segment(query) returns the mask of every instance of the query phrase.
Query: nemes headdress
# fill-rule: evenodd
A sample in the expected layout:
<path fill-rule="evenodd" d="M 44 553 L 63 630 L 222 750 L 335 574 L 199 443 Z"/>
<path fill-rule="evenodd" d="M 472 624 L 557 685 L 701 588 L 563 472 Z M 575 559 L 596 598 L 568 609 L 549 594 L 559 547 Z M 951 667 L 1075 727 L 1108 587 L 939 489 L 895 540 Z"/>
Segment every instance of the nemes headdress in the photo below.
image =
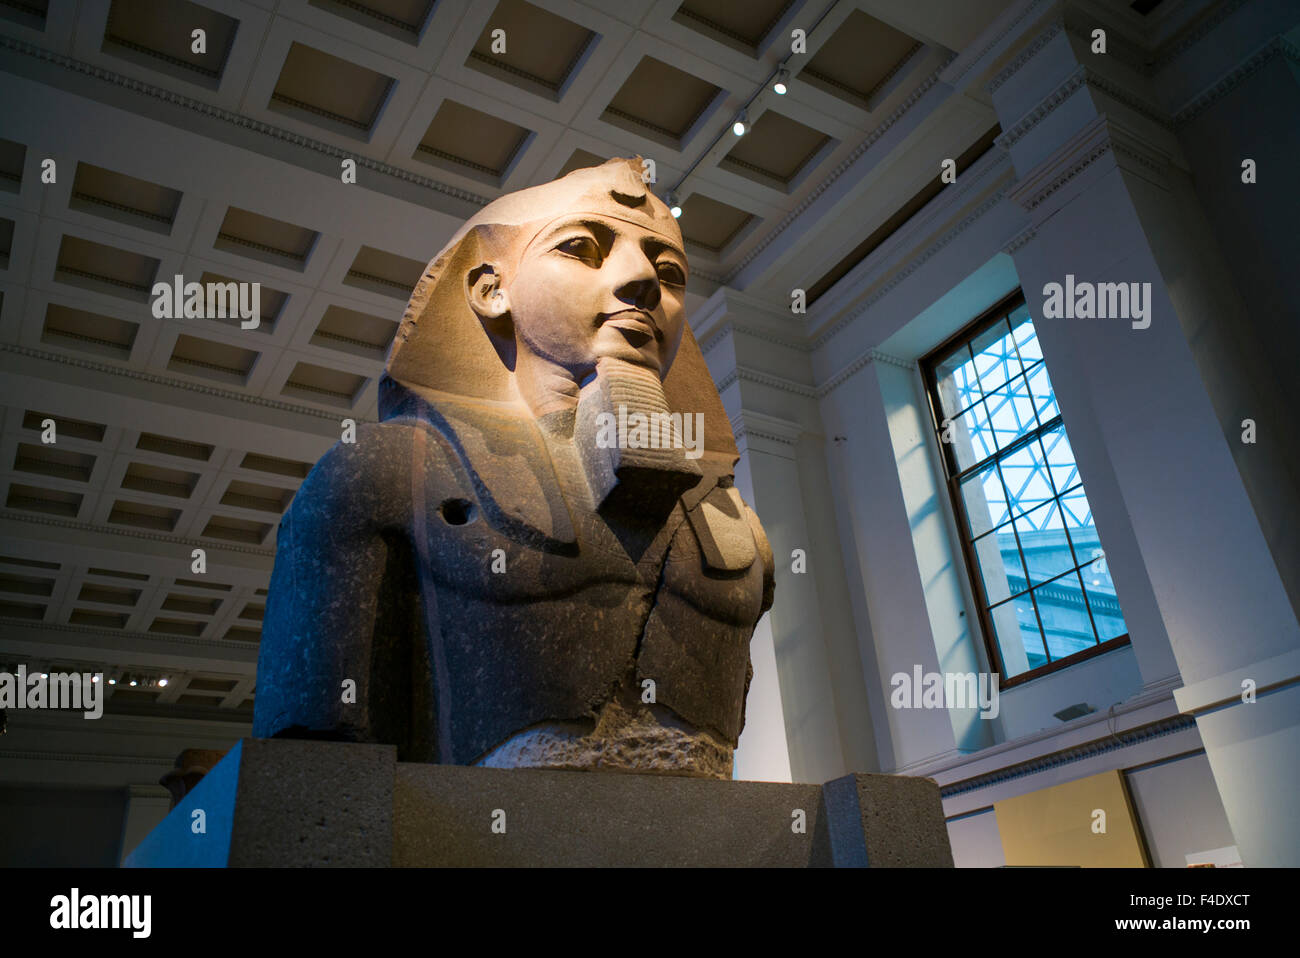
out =
<path fill-rule="evenodd" d="M 380 419 L 391 418 L 402 401 L 401 385 L 436 404 L 438 398 L 508 403 L 516 400 L 511 371 L 506 367 L 466 296 L 466 276 L 482 263 L 503 258 L 511 250 L 521 250 L 556 218 L 588 212 L 625 221 L 664 235 L 680 248 L 683 242 L 676 220 L 642 180 L 640 159 L 614 158 L 598 167 L 578 169 L 555 181 L 499 197 L 468 220 L 428 265 L 412 294 L 388 356 L 380 390 Z M 705 434 L 704 451 L 738 457 L 729 422 L 702 354 L 687 323 L 678 351 L 663 385 L 670 411 L 703 414 L 710 427 Z"/>

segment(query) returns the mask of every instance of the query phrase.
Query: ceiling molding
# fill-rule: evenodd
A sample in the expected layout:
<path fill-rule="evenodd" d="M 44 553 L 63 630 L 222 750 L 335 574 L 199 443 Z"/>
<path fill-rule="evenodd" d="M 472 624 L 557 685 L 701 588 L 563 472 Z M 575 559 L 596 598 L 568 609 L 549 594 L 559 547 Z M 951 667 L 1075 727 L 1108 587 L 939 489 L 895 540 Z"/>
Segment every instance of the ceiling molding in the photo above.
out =
<path fill-rule="evenodd" d="M 1065 27 L 1064 17 L 1058 13 L 1034 38 L 1023 50 L 1014 57 L 1010 63 L 996 74 L 986 87 L 988 93 L 992 95 L 1050 43 Z"/>
<path fill-rule="evenodd" d="M 952 54 L 913 89 L 902 103 L 880 124 L 871 131 L 836 168 L 829 173 L 813 190 L 749 251 L 741 259 L 725 276 L 724 282 L 729 284 L 805 212 L 856 162 L 938 83 L 942 71 L 956 56 Z"/>
<path fill-rule="evenodd" d="M 205 552 L 220 551 L 241 553 L 274 559 L 275 549 L 240 545 L 224 541 L 219 542 L 147 531 L 121 526 L 109 526 L 24 513 L 10 509 L 0 509 L 0 518 L 68 529 L 76 531 L 145 539 L 194 548 L 203 548 Z"/>
<path fill-rule="evenodd" d="M 45 351 L 10 343 L 0 343 L 0 351 L 12 353 L 27 357 L 125 377 L 144 382 L 152 383 L 266 407 L 287 412 L 339 422 L 347 417 L 359 424 L 375 421 L 346 410 L 329 411 L 312 407 L 304 406 L 212 385 L 175 379 L 120 366 Z"/>
<path fill-rule="evenodd" d="M 482 207 L 489 202 L 488 198 L 417 173 L 376 160 L 359 153 L 347 150 L 193 98 L 180 93 L 162 88 L 9 36 L 0 35 L 0 46 L 76 73 L 226 122 L 244 129 L 317 152 L 335 159 L 352 159 L 360 167 Z"/>
<path fill-rule="evenodd" d="M 1300 63 L 1300 48 L 1286 37 L 1279 34 L 1261 45 L 1251 56 L 1218 79 L 1175 111 L 1173 124 L 1178 129 L 1188 124 L 1212 105 L 1254 74 L 1276 56 L 1284 57 L 1294 63 Z"/>

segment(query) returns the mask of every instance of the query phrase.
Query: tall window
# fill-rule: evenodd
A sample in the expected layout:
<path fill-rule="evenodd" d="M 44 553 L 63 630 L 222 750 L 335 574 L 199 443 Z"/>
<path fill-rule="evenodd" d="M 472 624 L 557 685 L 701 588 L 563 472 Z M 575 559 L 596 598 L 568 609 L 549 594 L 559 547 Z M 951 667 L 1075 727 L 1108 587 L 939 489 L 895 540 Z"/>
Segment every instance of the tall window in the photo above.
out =
<path fill-rule="evenodd" d="M 1018 291 L 922 361 L 936 434 L 943 452 L 946 476 L 990 654 L 1004 680 L 1023 681 L 1128 641 L 1127 631 L 1089 505 L 1024 297 Z"/>

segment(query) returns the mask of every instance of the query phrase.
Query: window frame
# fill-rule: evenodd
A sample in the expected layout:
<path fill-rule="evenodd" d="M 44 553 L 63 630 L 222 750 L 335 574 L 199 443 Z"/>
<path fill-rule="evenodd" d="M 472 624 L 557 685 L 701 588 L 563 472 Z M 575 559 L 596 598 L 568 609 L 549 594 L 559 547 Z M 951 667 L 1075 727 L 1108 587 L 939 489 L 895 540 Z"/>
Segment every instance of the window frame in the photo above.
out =
<path fill-rule="evenodd" d="M 1027 301 L 1022 289 L 1017 288 L 920 358 L 918 364 L 922 376 L 932 439 L 938 446 L 943 483 L 946 487 L 969 584 L 972 590 L 985 649 L 990 665 L 1000 676 L 999 686 L 1004 689 L 1043 677 L 1131 643 L 1130 632 L 1099 643 L 1091 647 L 1010 677 L 1006 673 L 998 646 L 989 603 L 972 540 L 965 531 L 973 527 L 961 495 L 960 480 L 989 465 L 997 463 L 1058 425 L 1065 428 L 1059 399 L 1056 415 L 1004 448 L 964 469 L 959 468 L 952 444 L 941 441 L 943 416 L 937 372 L 939 363 L 958 347 L 970 343 L 987 330 L 995 326 Z M 1041 635 L 1047 637 L 1036 602 L 1034 608 Z M 1077 488 L 1087 490 L 1081 472 Z M 1093 618 L 1091 605 L 1084 602 L 1091 623 Z M 1045 353 L 1042 361 L 1046 370 L 1048 363 Z M 1036 325 L 1038 321 L 1031 313 L 1029 319 Z M 1094 638 L 1099 638 L 1094 622 Z"/>

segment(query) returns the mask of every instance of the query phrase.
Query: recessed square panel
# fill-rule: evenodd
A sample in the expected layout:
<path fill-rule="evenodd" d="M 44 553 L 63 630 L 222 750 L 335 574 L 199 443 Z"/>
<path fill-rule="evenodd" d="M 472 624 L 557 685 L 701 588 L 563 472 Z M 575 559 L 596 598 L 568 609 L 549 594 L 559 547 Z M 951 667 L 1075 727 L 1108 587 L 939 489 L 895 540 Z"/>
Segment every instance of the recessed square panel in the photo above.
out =
<path fill-rule="evenodd" d="M 184 613 L 182 614 L 208 616 L 215 614 L 219 609 L 222 601 L 218 599 L 202 598 L 180 594 L 170 593 L 166 597 L 160 607 L 162 611 Z"/>
<path fill-rule="evenodd" d="M 13 239 L 15 224 L 13 220 L 5 218 L 0 218 L 0 268 L 7 269 L 12 251 Z"/>
<path fill-rule="evenodd" d="M 54 445 L 18 443 L 13 466 L 14 470 L 82 482 L 88 482 L 91 478 L 96 457 L 89 454 L 58 448 Z"/>
<path fill-rule="evenodd" d="M 78 162 L 69 203 L 70 208 L 169 235 L 182 196 L 180 192 L 167 187 L 83 162 Z"/>
<path fill-rule="evenodd" d="M 48 303 L 41 336 L 42 342 L 64 348 L 70 348 L 84 353 L 122 360 L 129 359 L 139 326 L 135 323 L 53 303 Z"/>
<path fill-rule="evenodd" d="M 181 516 L 181 511 L 177 509 L 119 500 L 113 504 L 108 520 L 110 524 L 118 524 L 169 532 L 173 531 Z"/>
<path fill-rule="evenodd" d="M 147 302 L 160 264 L 158 259 L 117 247 L 109 246 L 65 234 L 61 241 L 54 277 L 58 281 L 142 303 Z"/>
<path fill-rule="evenodd" d="M 67 437 L 94 442 L 99 442 L 103 440 L 107 427 L 101 424 L 67 417 L 57 416 L 42 412 L 29 410 L 24 413 L 22 425 L 24 429 L 45 433 L 47 420 L 53 420 L 54 430 L 53 434 L 56 442 L 62 438 Z"/>
<path fill-rule="evenodd" d="M 148 632 L 191 637 L 200 637 L 206 625 L 205 622 L 158 617 L 154 619 L 148 628 Z M 123 694 L 118 688 L 114 693 L 115 696 Z"/>
<path fill-rule="evenodd" d="M 331 304 L 327 309 L 310 341 L 312 345 L 338 350 L 367 358 L 383 359 L 398 327 L 398 322 Z"/>
<path fill-rule="evenodd" d="M 10 593 L 43 597 L 48 597 L 52 595 L 55 584 L 55 579 L 33 576 L 4 573 L 0 575 L 0 591 Z"/>
<path fill-rule="evenodd" d="M 43 620 L 46 609 L 44 604 L 20 602 L 0 601 L 0 617 L 38 621 Z"/>
<path fill-rule="evenodd" d="M 213 446 L 190 441 L 146 433 L 142 433 L 137 440 L 136 447 L 138 449 L 205 462 L 210 458 L 214 450 Z"/>
<path fill-rule="evenodd" d="M 742 4 L 731 0 L 685 0 L 673 15 L 675 21 L 752 55 L 756 53 L 763 40 L 776 26 L 786 11 L 792 4 L 792 0 L 746 0 Z"/>
<path fill-rule="evenodd" d="M 219 229 L 214 248 L 294 270 L 302 271 L 319 235 L 315 231 L 232 206 L 228 210 Z"/>
<path fill-rule="evenodd" d="M 178 337 L 168 364 L 168 369 L 235 385 L 244 385 L 259 355 L 255 351 L 182 334 Z"/>
<path fill-rule="evenodd" d="M 290 295 L 259 282 L 257 286 L 258 324 L 252 330 L 265 334 L 273 333 L 276 321 Z M 228 276 L 205 271 L 198 279 L 206 291 L 209 284 L 218 284 L 223 286 L 240 282 Z M 243 318 L 236 314 L 224 316 L 208 316 L 213 321 L 242 328 Z"/>
<path fill-rule="evenodd" d="M 0 188 L 10 192 L 19 192 L 25 160 L 26 145 L 6 139 L 0 139 Z"/>
<path fill-rule="evenodd" d="M 102 51 L 153 69 L 214 88 L 218 85 L 240 22 L 209 7 L 182 0 L 112 0 L 105 30 Z M 199 41 L 194 35 L 195 30 L 203 30 L 201 52 Z"/>
<path fill-rule="evenodd" d="M 5 0 L 0 6 L 0 17 L 23 26 L 38 30 L 43 30 L 48 9 L 48 0 Z"/>
<path fill-rule="evenodd" d="M 441 104 L 434 118 L 417 147 L 414 158 L 437 165 L 451 164 L 451 168 L 495 183 L 504 177 L 513 160 L 530 135 L 529 131 L 511 122 L 471 108 L 447 98 Z"/>
<path fill-rule="evenodd" d="M 601 166 L 608 159 L 581 149 L 576 149 L 557 174 L 556 178 L 562 177 L 575 170 Z"/>
<path fill-rule="evenodd" d="M 395 82 L 393 78 L 295 41 L 291 46 L 271 97 L 269 108 L 344 134 L 366 138 L 372 129 Z"/>
<path fill-rule="evenodd" d="M 859 10 L 854 10 L 820 49 L 799 75 L 800 81 L 811 82 L 828 92 L 860 107 L 866 107 L 876 92 L 920 45 L 918 41 Z"/>
<path fill-rule="evenodd" d="M 78 593 L 77 600 L 81 602 L 86 602 L 131 607 L 135 605 L 142 594 L 142 590 L 115 586 L 111 586 L 94 583 L 84 583 Z"/>
<path fill-rule="evenodd" d="M 68 624 L 110 629 L 124 629 L 129 621 L 129 615 L 124 613 L 113 613 L 95 610 L 73 609 L 69 615 Z"/>
<path fill-rule="evenodd" d="M 650 134 L 677 148 L 696 122 L 722 92 L 718 87 L 655 58 L 646 56 L 640 62 L 605 109 L 601 119 L 643 134 Z"/>
<path fill-rule="evenodd" d="M 307 476 L 312 468 L 312 464 L 251 453 L 246 453 L 240 463 L 240 468 L 298 479 L 302 479 Z"/>
<path fill-rule="evenodd" d="M 283 388 L 282 394 L 350 408 L 361 390 L 367 383 L 366 377 L 299 361 Z"/>
<path fill-rule="evenodd" d="M 678 222 L 685 241 L 713 252 L 719 252 L 742 230 L 754 219 L 753 215 L 695 192 L 683 204 L 683 212 Z"/>
<path fill-rule="evenodd" d="M 309 0 L 311 5 L 364 26 L 409 43 L 414 43 L 419 39 L 435 0 Z"/>
<path fill-rule="evenodd" d="M 497 77 L 528 91 L 553 98 L 557 96 L 596 36 L 588 29 L 522 0 L 500 0 L 479 37 L 466 62 L 466 66 Z M 493 38 L 497 30 L 504 31 L 504 51 L 498 52 L 502 45 Z"/>
<path fill-rule="evenodd" d="M 783 188 L 788 187 L 806 165 L 815 158 L 830 140 L 829 136 L 794 120 L 774 110 L 768 110 L 760 116 L 746 135 L 735 139 L 735 144 L 719 164 L 726 169 L 764 184 Z"/>
<path fill-rule="evenodd" d="M 272 528 L 270 524 L 217 515 L 211 518 L 201 534 L 201 536 L 251 544 L 261 544 Z"/>
<path fill-rule="evenodd" d="M 188 500 L 200 477 L 196 474 L 144 463 L 130 463 L 121 482 L 121 487 L 127 489 Z"/>
<path fill-rule="evenodd" d="M 404 302 L 408 300 L 415 286 L 423 275 L 426 263 L 362 245 L 343 279 L 344 284 L 391 296 Z"/>
<path fill-rule="evenodd" d="M 224 505 L 271 513 L 278 516 L 282 513 L 293 497 L 292 491 L 239 480 L 231 480 L 220 501 Z"/>
<path fill-rule="evenodd" d="M 69 518 L 77 518 L 83 498 L 81 494 L 17 483 L 11 483 L 5 503 L 5 507 Z"/>

